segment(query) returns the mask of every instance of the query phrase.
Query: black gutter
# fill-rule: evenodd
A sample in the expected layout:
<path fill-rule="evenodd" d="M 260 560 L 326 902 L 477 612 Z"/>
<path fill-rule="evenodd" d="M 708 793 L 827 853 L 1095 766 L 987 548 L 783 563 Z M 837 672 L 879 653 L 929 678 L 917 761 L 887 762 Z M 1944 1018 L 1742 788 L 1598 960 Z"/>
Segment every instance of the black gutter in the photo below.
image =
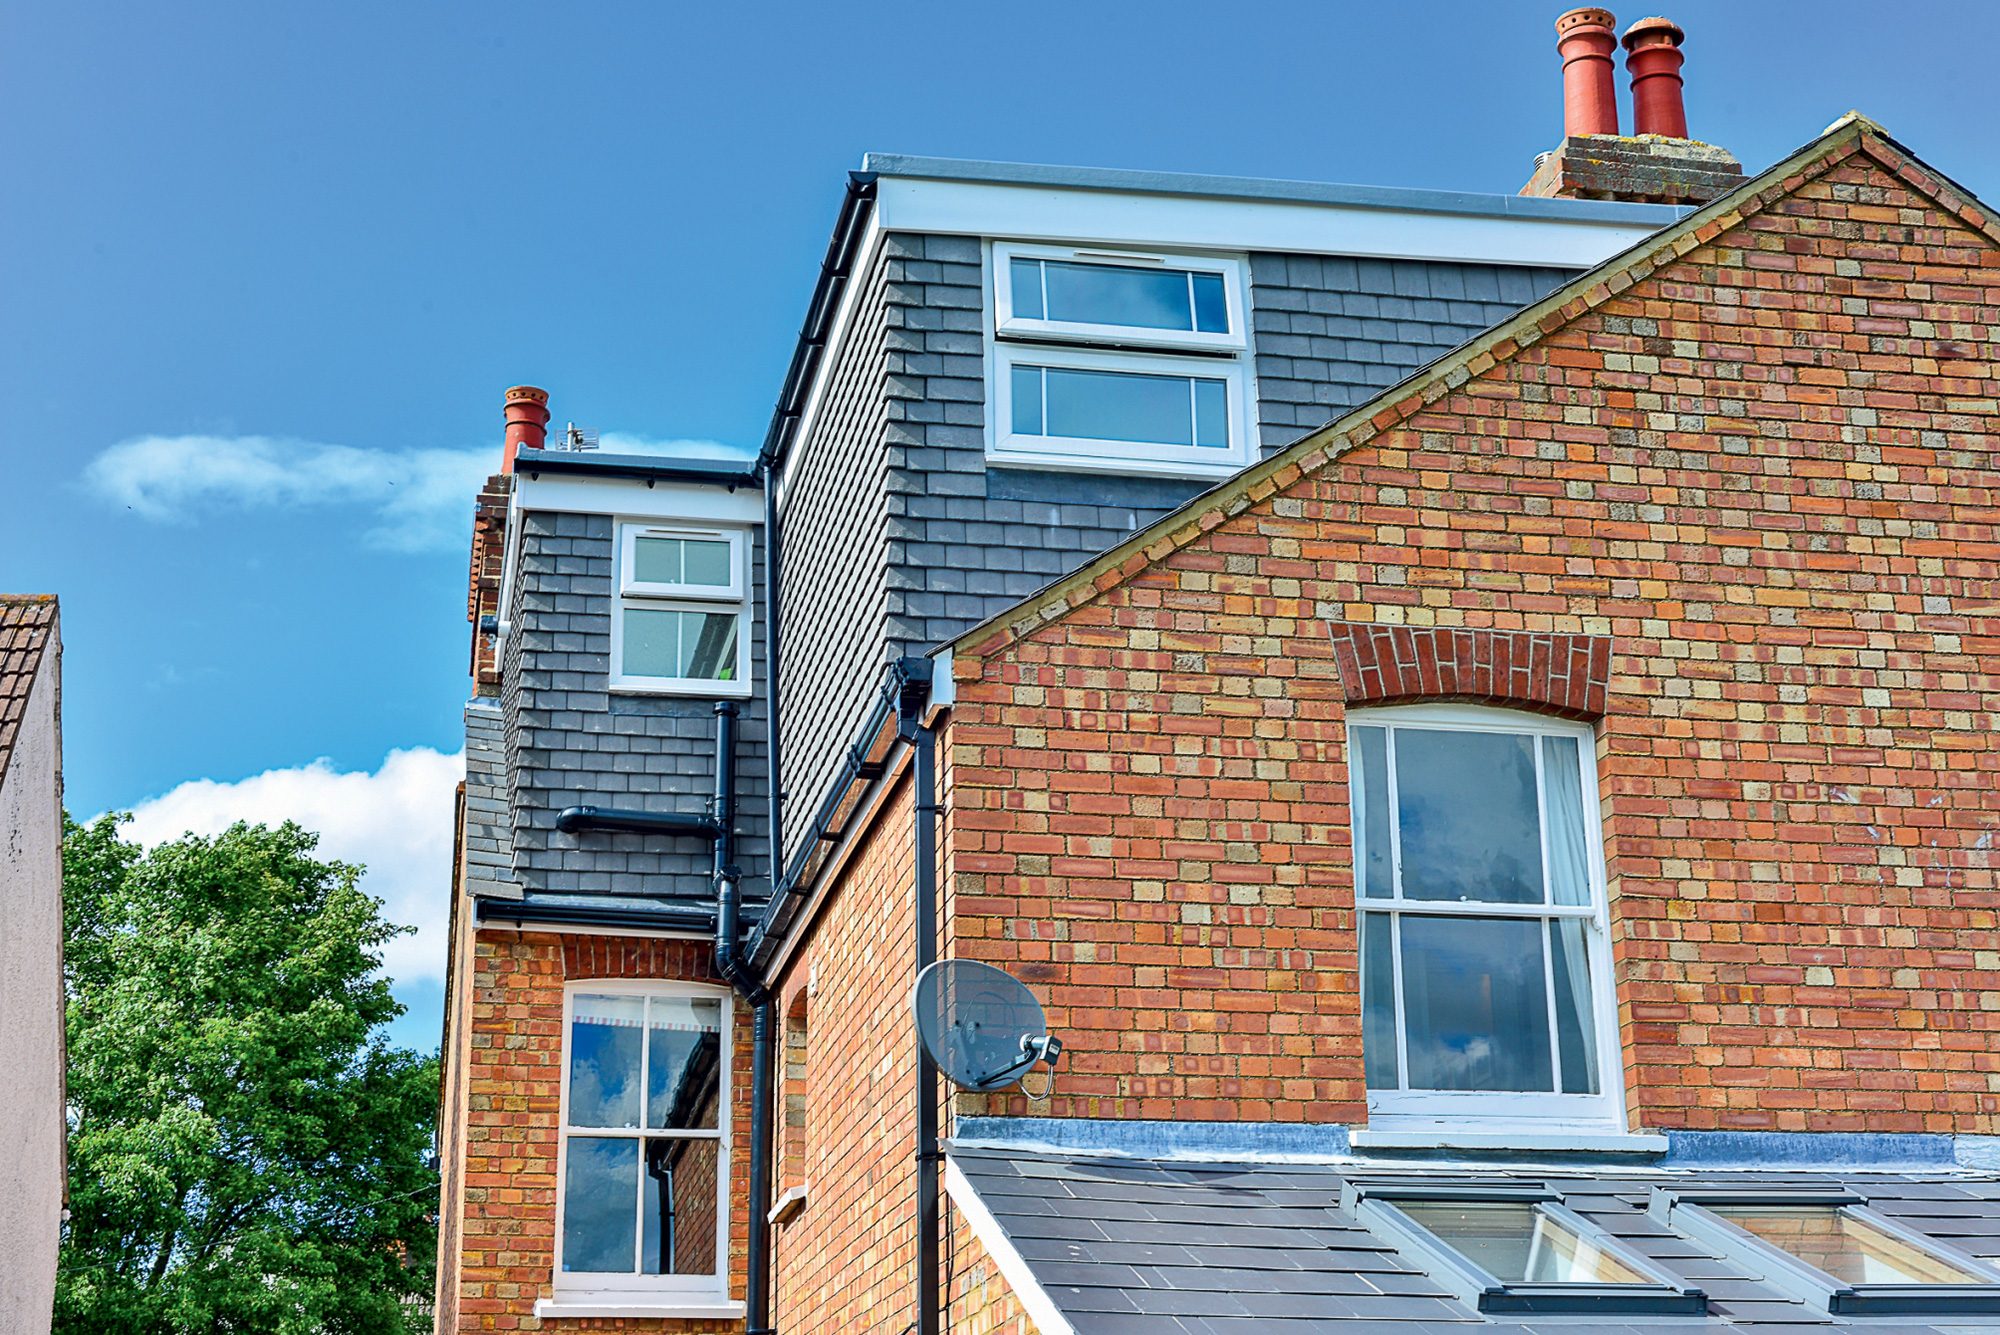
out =
<path fill-rule="evenodd" d="M 847 826 L 869 784 L 886 772 L 888 755 L 897 738 L 897 703 L 903 684 L 904 660 L 892 666 L 874 705 L 831 781 L 826 797 L 815 814 L 807 836 L 782 876 L 776 878 L 773 893 L 750 939 L 747 958 L 758 967 L 767 965 L 771 951 L 781 942 L 814 885 L 814 878 L 824 861 L 848 831 Z"/>
<path fill-rule="evenodd" d="M 587 926 L 644 930 L 649 929 L 711 934 L 716 923 L 712 908 L 704 906 L 660 905 L 628 908 L 593 905 L 530 904 L 519 901 L 480 897 L 475 900 L 477 921 L 511 922 L 516 925 Z"/>
<path fill-rule="evenodd" d="M 900 736 L 912 746 L 914 754 L 913 834 L 914 878 L 913 898 L 915 969 L 918 974 L 937 958 L 937 824 L 941 810 L 936 795 L 936 732 L 924 721 L 931 690 L 931 660 L 905 657 L 898 666 L 897 720 Z M 916 1054 L 917 1294 L 916 1335 L 939 1335 L 941 1314 L 939 1261 L 941 1250 L 939 1178 L 942 1155 L 939 1133 L 939 1071 L 920 1037 L 916 1039 Z"/>
<path fill-rule="evenodd" d="M 583 805 L 565 808 L 557 816 L 556 829 L 567 834 L 595 831 L 620 831 L 672 836 L 676 835 L 699 836 L 718 841 L 724 836 L 715 816 L 676 812 L 654 812 Z"/>
<path fill-rule="evenodd" d="M 741 465 L 719 460 L 712 465 L 701 460 L 638 455 L 607 455 L 583 451 L 522 450 L 517 453 L 515 471 L 532 479 L 545 472 L 550 474 L 631 478 L 652 481 L 681 481 L 723 486 L 731 490 L 741 487 L 759 488 L 763 480 L 753 461 L 745 460 Z"/>
<path fill-rule="evenodd" d="M 767 433 L 755 465 L 769 483 L 774 466 L 782 464 L 790 448 L 854 264 L 876 198 L 877 178 L 873 172 L 850 172 L 842 205 Z"/>

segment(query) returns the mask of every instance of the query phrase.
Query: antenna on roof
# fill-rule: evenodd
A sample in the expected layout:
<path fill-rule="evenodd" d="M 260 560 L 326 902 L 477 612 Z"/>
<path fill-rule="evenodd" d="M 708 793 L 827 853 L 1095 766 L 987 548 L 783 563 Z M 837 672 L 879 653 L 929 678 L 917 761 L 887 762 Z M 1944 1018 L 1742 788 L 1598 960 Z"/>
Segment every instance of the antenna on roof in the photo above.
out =
<path fill-rule="evenodd" d="M 599 449 L 599 433 L 594 429 L 580 426 L 573 422 L 568 422 L 565 428 L 562 448 L 573 451 L 585 451 Z"/>
<path fill-rule="evenodd" d="M 1049 1034 L 1043 1009 L 1024 984 L 998 968 L 972 960 L 950 959 L 933 962 L 918 975 L 911 1000 L 923 1046 L 943 1074 L 961 1088 L 983 1091 L 1000 1090 L 1019 1083 L 1037 1064 L 1047 1064 L 1052 1088 L 1054 1066 L 1062 1050 L 1061 1040 Z"/>

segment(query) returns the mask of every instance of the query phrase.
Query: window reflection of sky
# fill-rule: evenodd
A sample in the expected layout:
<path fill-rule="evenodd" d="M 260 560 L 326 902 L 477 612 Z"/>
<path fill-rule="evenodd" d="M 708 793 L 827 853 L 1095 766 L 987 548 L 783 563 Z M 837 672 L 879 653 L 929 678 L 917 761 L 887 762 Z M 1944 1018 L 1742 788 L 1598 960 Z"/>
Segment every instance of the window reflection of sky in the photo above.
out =
<path fill-rule="evenodd" d="M 618 1138 L 574 1134 L 568 1138 L 564 1186 L 563 1268 L 566 1272 L 627 1274 L 638 1273 L 714 1274 L 721 1141 L 713 1138 Z M 712 1129 L 719 1127 L 721 1079 L 721 1002 L 712 999 L 579 994 L 573 998 L 569 1040 L 569 1091 L 565 1116 L 568 1126 L 635 1129 L 641 1126 L 641 1049 L 645 1058 L 645 1126 L 661 1130 Z"/>
<path fill-rule="evenodd" d="M 1443 1090 L 1549 1090 L 1553 1085 L 1541 922 L 1534 919 L 1445 918 L 1404 916 L 1402 926 L 1405 1033 L 1410 1087 Z"/>
<path fill-rule="evenodd" d="M 1544 899 L 1539 815 L 1532 736 L 1401 728 L 1395 742 L 1403 894 L 1409 898 L 1536 904 Z"/>
<path fill-rule="evenodd" d="M 568 1140 L 564 1207 L 563 1270 L 571 1272 L 632 1273 L 634 1261 L 639 1144 L 638 1140 L 573 1137 Z"/>

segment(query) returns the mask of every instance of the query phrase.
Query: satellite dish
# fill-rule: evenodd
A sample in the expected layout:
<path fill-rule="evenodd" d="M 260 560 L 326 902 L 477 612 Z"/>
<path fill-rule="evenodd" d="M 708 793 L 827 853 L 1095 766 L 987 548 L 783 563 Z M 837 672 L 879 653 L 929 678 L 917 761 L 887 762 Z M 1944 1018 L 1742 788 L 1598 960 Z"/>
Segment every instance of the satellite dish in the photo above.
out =
<path fill-rule="evenodd" d="M 923 1047 L 947 1078 L 964 1089 L 991 1091 L 1014 1085 L 1038 1063 L 1054 1064 L 1062 1049 L 1060 1040 L 1048 1034 L 1045 1013 L 1028 988 L 1003 970 L 972 960 L 951 959 L 934 962 L 918 974 L 913 993 L 913 1006 Z"/>

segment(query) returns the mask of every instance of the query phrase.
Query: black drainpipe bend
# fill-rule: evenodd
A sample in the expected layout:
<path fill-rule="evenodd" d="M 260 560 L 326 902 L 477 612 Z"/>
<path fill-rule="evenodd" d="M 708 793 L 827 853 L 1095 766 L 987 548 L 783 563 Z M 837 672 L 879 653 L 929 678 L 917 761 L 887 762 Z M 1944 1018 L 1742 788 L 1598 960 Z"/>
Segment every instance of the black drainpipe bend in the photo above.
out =
<path fill-rule="evenodd" d="M 931 691 L 931 659 L 905 657 L 896 666 L 899 733 L 913 748 L 914 965 L 918 973 L 936 959 L 938 911 L 936 875 L 937 851 L 936 732 L 924 720 Z M 939 1133 L 939 1072 L 920 1038 L 916 1040 L 917 1302 L 916 1335 L 939 1335 L 941 1311 L 940 1276 L 941 1235 L 939 1182 L 942 1154 Z"/>
<path fill-rule="evenodd" d="M 741 960 L 740 873 L 735 861 L 735 771 L 737 704 L 726 701 L 716 703 L 715 793 L 711 818 L 715 828 L 713 875 L 717 894 L 714 950 L 717 973 L 754 1009 L 748 1202 L 746 1335 L 774 1335 L 769 1322 L 769 1185 L 771 1142 L 770 1124 L 774 1001 Z"/>

